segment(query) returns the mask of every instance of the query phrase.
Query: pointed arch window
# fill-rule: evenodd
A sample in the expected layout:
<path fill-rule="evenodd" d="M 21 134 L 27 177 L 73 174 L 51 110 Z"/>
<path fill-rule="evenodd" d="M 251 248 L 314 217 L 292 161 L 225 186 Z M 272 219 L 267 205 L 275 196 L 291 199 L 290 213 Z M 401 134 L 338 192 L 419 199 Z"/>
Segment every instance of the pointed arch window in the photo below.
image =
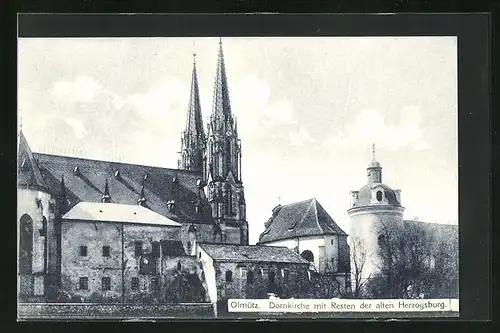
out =
<path fill-rule="evenodd" d="M 228 184 L 226 187 L 226 214 L 233 215 L 233 192 L 231 186 Z"/>

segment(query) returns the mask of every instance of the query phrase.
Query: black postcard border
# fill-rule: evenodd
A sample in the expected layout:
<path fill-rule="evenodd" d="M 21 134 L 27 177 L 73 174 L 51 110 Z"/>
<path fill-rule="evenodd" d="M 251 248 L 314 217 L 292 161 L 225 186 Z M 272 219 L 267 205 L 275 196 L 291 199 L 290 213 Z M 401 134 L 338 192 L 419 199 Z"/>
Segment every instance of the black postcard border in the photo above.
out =
<path fill-rule="evenodd" d="M 18 36 L 23 38 L 30 37 L 119 37 L 258 36 L 458 36 L 459 95 L 459 140 L 459 219 L 460 241 L 460 320 L 491 320 L 491 237 L 492 233 L 491 198 L 491 148 L 490 99 L 491 87 L 490 70 L 491 62 L 490 29 L 491 17 L 488 13 L 436 14 L 224 14 L 151 14 L 126 15 L 114 14 L 18 14 Z M 14 109 L 9 114 L 16 125 L 16 94 L 12 94 Z M 15 179 L 15 148 L 11 168 Z M 16 126 L 12 126 L 10 141 L 15 137 Z M 394 314 L 397 319 L 402 314 Z"/>

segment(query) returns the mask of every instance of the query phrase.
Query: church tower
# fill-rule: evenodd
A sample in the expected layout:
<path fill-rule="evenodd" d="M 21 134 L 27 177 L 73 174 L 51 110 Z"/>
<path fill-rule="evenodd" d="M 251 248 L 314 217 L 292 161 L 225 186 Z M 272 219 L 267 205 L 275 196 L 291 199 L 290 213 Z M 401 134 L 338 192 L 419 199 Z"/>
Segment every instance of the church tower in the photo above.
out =
<path fill-rule="evenodd" d="M 197 75 L 196 68 L 196 54 L 193 52 L 193 66 L 191 86 L 190 96 L 187 115 L 186 128 L 181 137 L 181 148 L 178 165 L 179 169 L 203 172 L 204 166 L 204 160 L 203 162 L 206 137 L 203 126 L 200 101 Z"/>
<path fill-rule="evenodd" d="M 367 184 L 357 191 L 350 191 L 350 207 L 347 211 L 350 219 L 350 234 L 351 242 L 355 242 L 354 247 L 350 249 L 357 252 L 352 258 L 366 258 L 360 278 L 363 280 L 374 276 L 378 271 L 379 264 L 378 251 L 379 246 L 384 240 L 384 231 L 392 226 L 403 223 L 403 214 L 405 209 L 401 204 L 401 191 L 398 189 L 393 189 L 382 182 L 382 167 L 375 157 L 375 144 L 372 148 L 373 157 L 367 168 Z M 354 261 L 350 267 L 355 267 Z"/>
<path fill-rule="evenodd" d="M 213 217 L 222 229 L 221 243 L 248 244 L 248 224 L 246 220 L 246 208 L 241 170 L 241 142 L 238 136 L 236 119 L 232 115 L 222 44 L 220 39 L 214 90 L 212 112 L 209 119 L 205 166 L 205 181 L 207 185 L 207 197 L 210 203 Z"/>

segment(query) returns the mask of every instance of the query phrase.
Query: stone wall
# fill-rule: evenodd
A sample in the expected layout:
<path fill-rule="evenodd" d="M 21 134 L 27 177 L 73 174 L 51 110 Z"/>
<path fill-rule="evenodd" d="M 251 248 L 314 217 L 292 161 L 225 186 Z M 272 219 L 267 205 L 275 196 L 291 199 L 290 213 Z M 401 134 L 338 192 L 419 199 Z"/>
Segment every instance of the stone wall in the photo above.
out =
<path fill-rule="evenodd" d="M 231 298 L 267 298 L 267 293 L 273 293 L 281 297 L 286 298 L 292 297 L 297 298 L 303 297 L 307 295 L 308 281 L 308 265 L 302 264 L 274 263 L 275 262 L 251 263 L 214 262 L 214 267 L 217 291 L 219 301 Z M 231 274 L 231 281 L 226 281 L 227 274 Z M 271 277 L 274 272 L 274 283 Z M 253 274 L 253 280 L 249 275 Z"/>
<path fill-rule="evenodd" d="M 175 317 L 176 319 L 211 318 L 215 317 L 214 310 L 214 306 L 208 303 L 200 304 L 172 304 L 150 305 L 121 304 L 48 304 L 20 303 L 18 306 L 18 318 L 22 320 L 57 319 L 131 319 L 149 318 L 164 319 Z"/>

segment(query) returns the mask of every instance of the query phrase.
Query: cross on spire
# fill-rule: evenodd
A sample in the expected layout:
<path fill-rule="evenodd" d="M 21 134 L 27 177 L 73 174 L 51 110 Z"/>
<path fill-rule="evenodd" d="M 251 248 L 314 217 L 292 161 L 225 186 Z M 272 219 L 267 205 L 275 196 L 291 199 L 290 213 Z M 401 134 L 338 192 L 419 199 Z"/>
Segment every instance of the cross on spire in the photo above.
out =
<path fill-rule="evenodd" d="M 372 150 L 373 160 L 375 160 L 375 143 L 373 143 L 372 146 Z"/>
<path fill-rule="evenodd" d="M 23 119 L 21 115 L 20 117 L 20 122 L 19 127 L 20 125 L 20 130 L 22 131 L 23 124 L 22 121 Z"/>
<path fill-rule="evenodd" d="M 279 205 L 281 202 L 281 198 L 282 200 L 281 196 L 279 196 L 277 197 L 278 201 Z"/>

